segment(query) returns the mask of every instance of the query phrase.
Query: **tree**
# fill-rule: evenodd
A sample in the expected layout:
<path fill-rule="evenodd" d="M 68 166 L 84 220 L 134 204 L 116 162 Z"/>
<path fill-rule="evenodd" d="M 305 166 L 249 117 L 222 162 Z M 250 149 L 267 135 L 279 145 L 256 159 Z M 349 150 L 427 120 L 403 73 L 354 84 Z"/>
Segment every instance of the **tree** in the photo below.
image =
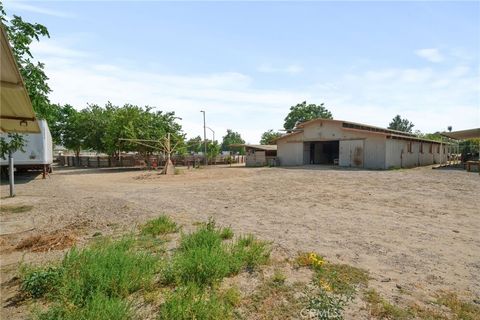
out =
<path fill-rule="evenodd" d="M 414 124 L 407 119 L 403 119 L 399 116 L 401 115 L 396 115 L 392 120 L 389 125 L 388 128 L 389 129 L 406 132 L 411 133 L 414 126 Z"/>
<path fill-rule="evenodd" d="M 189 139 L 186 143 L 187 145 L 187 151 L 190 153 L 197 153 L 202 152 L 203 145 L 202 140 L 203 139 L 199 136 L 197 136 L 197 137 Z"/>
<path fill-rule="evenodd" d="M 209 141 L 207 144 L 207 159 L 208 157 L 209 161 L 213 161 L 213 160 L 216 156 L 220 154 L 221 150 L 221 146 L 219 145 L 217 141 Z"/>
<path fill-rule="evenodd" d="M 76 110 L 73 106 L 69 105 L 65 105 L 62 109 L 62 120 L 63 118 L 61 133 L 62 139 L 62 143 L 64 147 L 75 152 L 76 157 L 78 158 L 81 150 L 84 145 L 86 116 L 84 112 L 80 112 Z"/>
<path fill-rule="evenodd" d="M 7 139 L 4 138 L 6 137 L 0 137 L 0 158 L 5 159 L 6 159 L 9 154 L 12 153 L 16 152 L 18 150 L 24 152 L 23 146 L 24 148 L 25 142 L 24 137 L 18 134 L 10 133 L 7 134 Z"/>
<path fill-rule="evenodd" d="M 265 145 L 275 144 L 274 143 L 275 139 L 276 139 L 283 135 L 279 132 L 274 132 L 273 129 L 270 129 L 262 134 L 260 142 L 260 144 Z"/>
<path fill-rule="evenodd" d="M 222 151 L 229 151 L 238 152 L 241 154 L 245 153 L 244 152 L 244 148 L 242 147 L 230 147 L 231 144 L 244 144 L 245 142 L 241 137 L 240 133 L 234 131 L 230 129 L 227 129 L 227 133 L 223 138 L 221 148 Z"/>
<path fill-rule="evenodd" d="M 323 102 L 319 105 L 311 104 L 307 104 L 305 100 L 304 102 L 298 104 L 290 107 L 290 111 L 287 116 L 284 120 L 284 129 L 289 130 L 294 129 L 297 123 L 300 123 L 314 119 L 320 118 L 327 119 L 333 119 L 332 113 L 327 109 L 325 108 Z"/>

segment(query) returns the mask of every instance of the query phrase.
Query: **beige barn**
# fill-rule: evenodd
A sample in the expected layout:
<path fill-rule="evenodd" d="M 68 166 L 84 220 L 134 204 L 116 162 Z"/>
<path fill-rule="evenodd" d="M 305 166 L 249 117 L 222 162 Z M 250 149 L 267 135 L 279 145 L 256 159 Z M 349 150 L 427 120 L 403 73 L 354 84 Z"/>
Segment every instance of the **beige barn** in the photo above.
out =
<path fill-rule="evenodd" d="M 353 167 L 375 169 L 404 168 L 442 163 L 446 162 L 446 155 L 448 151 L 445 145 L 437 141 L 421 139 L 413 134 L 346 121 L 338 120 L 316 119 L 299 124 L 293 132 L 285 135 L 277 139 L 277 157 L 281 166 L 295 166 L 309 164 L 337 164 L 344 167 Z"/>

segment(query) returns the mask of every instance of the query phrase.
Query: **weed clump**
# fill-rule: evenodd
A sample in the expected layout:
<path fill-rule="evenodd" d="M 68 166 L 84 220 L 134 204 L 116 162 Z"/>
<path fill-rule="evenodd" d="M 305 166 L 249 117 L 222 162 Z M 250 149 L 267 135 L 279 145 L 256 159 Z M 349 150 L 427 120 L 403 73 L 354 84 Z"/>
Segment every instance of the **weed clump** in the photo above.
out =
<path fill-rule="evenodd" d="M 220 235 L 221 239 L 226 240 L 232 239 L 234 235 L 234 233 L 231 227 L 225 227 L 220 230 Z"/>
<path fill-rule="evenodd" d="M 61 277 L 61 268 L 51 266 L 46 268 L 36 268 L 24 269 L 22 272 L 22 276 L 23 280 L 21 286 L 21 290 L 25 293 L 30 297 L 34 298 L 38 298 L 42 297 L 51 292 L 56 288 L 60 281 Z"/>
<path fill-rule="evenodd" d="M 125 300 L 128 295 L 143 287 L 148 287 L 152 283 L 157 267 L 157 258 L 152 255 L 134 250 L 134 240 L 130 238 L 124 238 L 116 241 L 104 239 L 82 250 L 74 248 L 67 253 L 58 267 L 47 269 L 34 269 L 25 273 L 22 280 L 22 288 L 34 297 L 40 297 L 49 292 L 48 298 L 54 302 L 48 311 L 37 315 L 39 319 L 128 319 L 130 314 L 129 308 Z"/>
<path fill-rule="evenodd" d="M 227 276 L 238 273 L 243 268 L 247 268 L 252 269 L 259 265 L 267 262 L 269 257 L 270 252 L 267 243 L 257 240 L 251 235 L 244 237 L 240 237 L 237 241 L 232 244 L 227 244 L 222 242 L 222 232 L 216 228 L 214 221 L 210 220 L 207 224 L 202 225 L 194 232 L 181 237 L 179 248 L 172 258 L 171 265 L 166 265 L 164 269 L 164 279 L 168 284 L 173 282 L 179 285 L 185 285 L 189 283 L 194 283 L 200 287 L 211 286 Z"/>
<path fill-rule="evenodd" d="M 145 235 L 157 236 L 159 235 L 177 232 L 179 228 L 173 220 L 167 216 L 162 215 L 157 218 L 149 221 L 141 227 L 141 233 Z"/>
<path fill-rule="evenodd" d="M 167 298 L 160 310 L 159 319 L 163 319 L 167 320 L 174 319 L 179 320 L 202 319 L 210 319 L 215 320 L 232 319 L 233 307 L 229 300 L 225 299 L 217 294 L 214 290 L 210 289 L 205 290 L 192 283 L 188 284 L 189 285 L 179 287 L 172 293 Z"/>

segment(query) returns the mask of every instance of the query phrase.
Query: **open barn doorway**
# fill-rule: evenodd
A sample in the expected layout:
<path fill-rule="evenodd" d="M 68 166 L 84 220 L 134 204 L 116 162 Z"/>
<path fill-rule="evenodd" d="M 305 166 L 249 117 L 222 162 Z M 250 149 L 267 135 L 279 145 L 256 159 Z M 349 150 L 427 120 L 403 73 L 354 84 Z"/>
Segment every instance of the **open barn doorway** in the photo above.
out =
<path fill-rule="evenodd" d="M 316 141 L 304 142 L 304 154 L 305 164 L 334 164 L 336 159 L 338 161 L 339 153 L 339 143 L 338 139 L 333 141 Z"/>

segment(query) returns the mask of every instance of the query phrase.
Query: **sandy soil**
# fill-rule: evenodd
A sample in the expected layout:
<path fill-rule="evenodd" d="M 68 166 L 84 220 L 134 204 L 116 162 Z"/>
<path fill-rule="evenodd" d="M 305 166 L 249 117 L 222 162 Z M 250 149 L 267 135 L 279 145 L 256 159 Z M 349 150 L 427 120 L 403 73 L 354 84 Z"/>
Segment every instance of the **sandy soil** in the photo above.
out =
<path fill-rule="evenodd" d="M 119 170 L 69 169 L 56 170 L 47 180 L 22 178 L 17 186 L 17 198 L 5 198 L 9 186 L 1 185 L 2 205 L 34 205 L 30 212 L 1 214 L 1 231 L 2 314 L 14 318 L 24 318 L 26 308 L 10 306 L 7 300 L 13 294 L 9 288 L 20 262 L 42 262 L 60 257 L 64 251 L 38 252 L 15 250 L 15 246 L 27 237 L 37 234 L 53 234 L 67 230 L 73 234 L 80 245 L 92 238 L 95 233 L 117 234 L 136 229 L 139 224 L 161 213 L 169 214 L 187 230 L 193 228 L 193 223 L 213 217 L 222 225 L 231 225 L 237 233 L 253 233 L 263 239 L 274 241 L 275 252 L 294 257 L 298 251 L 315 251 L 326 256 L 329 260 L 346 263 L 369 270 L 372 277 L 370 285 L 393 301 L 413 299 L 427 300 L 439 290 L 453 290 L 462 295 L 479 298 L 480 292 L 480 178 L 478 174 L 454 170 L 433 170 L 429 168 L 389 171 L 345 170 L 314 166 L 293 168 L 266 168 L 220 167 L 185 171 L 175 176 L 160 176 L 152 172 Z"/>

